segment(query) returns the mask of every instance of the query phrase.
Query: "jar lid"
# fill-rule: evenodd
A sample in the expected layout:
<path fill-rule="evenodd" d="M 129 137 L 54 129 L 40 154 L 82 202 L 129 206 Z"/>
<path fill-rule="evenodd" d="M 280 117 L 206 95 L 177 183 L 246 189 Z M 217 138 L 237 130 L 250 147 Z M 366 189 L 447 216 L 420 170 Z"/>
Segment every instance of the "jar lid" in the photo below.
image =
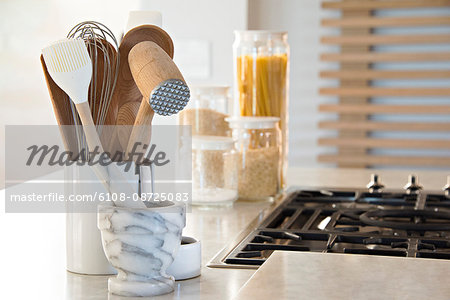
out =
<path fill-rule="evenodd" d="M 266 129 L 275 128 L 276 124 L 280 121 L 280 118 L 276 117 L 231 117 L 229 118 L 225 118 L 226 121 L 230 123 L 230 128 L 235 128 L 256 129 Z"/>
<path fill-rule="evenodd" d="M 224 85 L 191 85 L 189 86 L 190 88 L 191 94 L 226 94 L 229 92 L 230 86 Z"/>
<path fill-rule="evenodd" d="M 229 137 L 215 136 L 193 136 L 192 139 L 192 149 L 199 150 L 226 150 L 233 149 L 234 145 L 234 141 L 233 139 Z"/>
<path fill-rule="evenodd" d="M 287 31 L 265 30 L 235 30 L 234 32 L 236 37 L 239 37 L 245 40 L 261 40 L 274 39 L 272 38 L 279 39 L 286 39 L 287 37 Z"/>

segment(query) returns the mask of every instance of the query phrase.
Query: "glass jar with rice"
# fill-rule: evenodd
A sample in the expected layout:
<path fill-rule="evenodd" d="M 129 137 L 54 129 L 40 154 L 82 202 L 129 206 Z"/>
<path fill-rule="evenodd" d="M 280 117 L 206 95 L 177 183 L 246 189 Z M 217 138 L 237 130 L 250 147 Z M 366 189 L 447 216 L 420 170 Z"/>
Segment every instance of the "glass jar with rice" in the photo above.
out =
<path fill-rule="evenodd" d="M 191 99 L 187 107 L 179 113 L 179 125 L 192 125 L 192 135 L 225 136 L 229 136 L 230 132 L 228 124 L 225 120 L 229 113 L 229 86 L 191 86 Z"/>
<path fill-rule="evenodd" d="M 281 187 L 281 168 L 282 158 L 281 136 L 279 126 L 280 118 L 274 117 L 235 117 L 225 119 L 229 122 L 237 154 L 237 161 L 238 191 L 239 199 L 246 200 L 273 200 L 279 192 Z"/>
<path fill-rule="evenodd" d="M 209 136 L 192 136 L 192 205 L 211 206 L 211 205 L 230 206 L 238 198 L 237 183 L 237 157 L 233 139 L 229 137 Z"/>

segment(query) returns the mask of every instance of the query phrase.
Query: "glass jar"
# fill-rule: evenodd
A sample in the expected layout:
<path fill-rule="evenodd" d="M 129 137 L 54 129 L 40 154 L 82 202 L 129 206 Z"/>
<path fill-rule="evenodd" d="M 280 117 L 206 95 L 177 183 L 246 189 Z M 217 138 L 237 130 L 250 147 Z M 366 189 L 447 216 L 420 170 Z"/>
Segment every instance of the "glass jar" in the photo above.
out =
<path fill-rule="evenodd" d="M 234 147 L 234 142 L 232 138 L 228 137 L 206 136 L 194 136 L 192 139 L 192 182 L 193 186 L 192 191 L 192 204 L 197 205 L 213 205 L 230 206 L 238 198 L 237 183 L 237 156 Z"/>
<path fill-rule="evenodd" d="M 179 115 L 179 125 L 192 125 L 192 135 L 226 136 L 230 135 L 228 124 L 225 119 L 229 114 L 229 92 L 230 88 L 227 86 L 191 86 L 191 98 L 187 106 Z"/>
<path fill-rule="evenodd" d="M 280 190 L 281 184 L 281 165 L 282 161 L 281 136 L 278 124 L 280 120 L 278 117 L 236 117 L 234 118 L 227 118 L 235 141 L 235 148 L 238 153 L 238 194 L 240 199 L 247 200 L 273 200 Z"/>
<path fill-rule="evenodd" d="M 252 30 L 249 31 L 235 31 L 235 41 L 233 47 L 234 56 L 235 90 L 234 115 L 247 116 L 272 116 L 280 118 L 281 140 L 282 147 L 281 152 L 282 163 L 281 174 L 281 186 L 284 186 L 287 167 L 288 137 L 288 76 L 289 46 L 287 42 L 287 32 Z"/>

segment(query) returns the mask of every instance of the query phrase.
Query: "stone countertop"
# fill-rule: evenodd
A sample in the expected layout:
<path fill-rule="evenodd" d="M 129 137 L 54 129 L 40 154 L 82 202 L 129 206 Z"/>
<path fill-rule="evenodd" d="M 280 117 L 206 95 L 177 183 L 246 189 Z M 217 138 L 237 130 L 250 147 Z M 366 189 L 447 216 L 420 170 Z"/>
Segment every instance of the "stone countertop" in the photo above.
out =
<path fill-rule="evenodd" d="M 352 255 L 329 253 L 276 251 L 269 258 L 256 272 L 240 291 L 235 300 L 256 299 L 260 300 L 283 299 L 315 299 L 319 300 L 338 299 L 439 299 L 445 300 L 450 298 L 450 261 L 418 258 L 390 257 L 363 255 Z M 258 288 L 264 285 L 264 289 Z"/>
<path fill-rule="evenodd" d="M 108 276 L 89 276 L 70 273 L 65 271 L 65 214 L 5 214 L 3 208 L 0 214 L 0 232 L 3 247 L 0 247 L 0 258 L 2 290 L 1 294 L 3 299 L 85 299 L 108 299 L 107 286 Z M 234 297 L 255 272 L 255 270 L 206 268 L 206 264 L 253 220 L 261 210 L 268 207 L 269 203 L 236 202 L 233 208 L 216 210 L 207 210 L 194 207 L 191 213 L 187 213 L 187 225 L 182 235 L 194 237 L 202 241 L 202 276 L 193 279 L 176 282 L 176 288 L 174 293 L 158 297 L 154 299 L 229 299 Z M 293 186 L 316 187 L 361 187 L 366 185 L 373 170 L 290 168 L 288 175 L 288 185 Z M 440 190 L 445 183 L 449 172 L 439 171 L 434 172 L 418 171 L 419 181 L 426 189 Z M 389 188 L 401 188 L 406 182 L 410 170 L 393 171 L 385 170 L 377 170 L 383 183 Z M 0 191 L 0 205 L 4 206 L 4 191 Z"/>

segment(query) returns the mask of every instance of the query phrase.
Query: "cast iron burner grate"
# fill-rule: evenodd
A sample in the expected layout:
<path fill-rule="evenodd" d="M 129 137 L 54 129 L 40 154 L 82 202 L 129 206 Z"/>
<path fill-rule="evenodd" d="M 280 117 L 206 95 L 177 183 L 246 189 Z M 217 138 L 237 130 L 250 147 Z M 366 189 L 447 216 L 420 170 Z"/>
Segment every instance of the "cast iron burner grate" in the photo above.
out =
<path fill-rule="evenodd" d="M 221 260 L 222 266 L 247 267 L 256 267 L 262 264 L 275 250 L 357 254 L 440 259 L 450 259 L 450 197 L 443 193 L 428 194 L 423 191 L 404 193 L 355 191 L 329 190 L 301 190 L 291 194 L 239 243 Z M 221 265 L 211 265 L 217 267 Z"/>

